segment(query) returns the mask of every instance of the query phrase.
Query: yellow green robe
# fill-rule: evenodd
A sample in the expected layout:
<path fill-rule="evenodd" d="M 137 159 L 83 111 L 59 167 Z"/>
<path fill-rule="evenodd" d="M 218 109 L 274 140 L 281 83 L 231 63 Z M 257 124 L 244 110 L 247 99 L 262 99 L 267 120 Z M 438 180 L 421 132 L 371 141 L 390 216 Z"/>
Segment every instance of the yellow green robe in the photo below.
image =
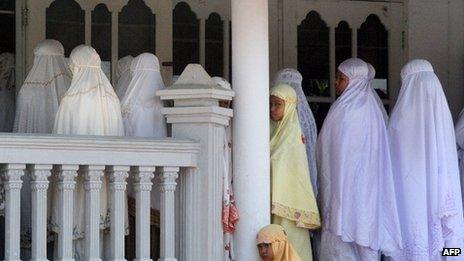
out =
<path fill-rule="evenodd" d="M 279 85 L 271 89 L 271 95 L 279 98 L 285 101 L 285 110 L 283 119 L 275 122 L 271 120 L 271 138 L 270 142 L 271 156 L 271 181 L 272 223 L 282 225 L 287 232 L 289 240 L 303 260 L 312 260 L 312 256 L 309 229 L 316 229 L 320 227 L 320 217 L 309 175 L 309 170 L 303 134 L 300 126 L 296 109 L 297 99 L 295 91 L 289 85 Z"/>

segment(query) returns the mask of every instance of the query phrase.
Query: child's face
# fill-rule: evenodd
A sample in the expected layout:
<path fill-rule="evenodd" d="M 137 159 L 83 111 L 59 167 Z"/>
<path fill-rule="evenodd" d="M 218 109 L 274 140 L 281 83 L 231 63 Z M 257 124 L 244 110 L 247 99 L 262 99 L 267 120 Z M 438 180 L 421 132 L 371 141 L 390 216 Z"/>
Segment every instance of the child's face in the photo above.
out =
<path fill-rule="evenodd" d="M 258 248 L 259 254 L 262 260 L 265 261 L 272 261 L 274 258 L 274 254 L 272 250 L 271 244 L 263 243 L 262 243 L 257 246 Z"/>
<path fill-rule="evenodd" d="M 232 101 L 224 100 L 220 100 L 219 103 L 219 107 L 226 108 L 230 108 L 231 102 Z"/>
<path fill-rule="evenodd" d="M 270 97 L 270 118 L 274 121 L 280 121 L 284 117 L 285 107 L 285 102 L 284 100 L 272 95 Z"/>

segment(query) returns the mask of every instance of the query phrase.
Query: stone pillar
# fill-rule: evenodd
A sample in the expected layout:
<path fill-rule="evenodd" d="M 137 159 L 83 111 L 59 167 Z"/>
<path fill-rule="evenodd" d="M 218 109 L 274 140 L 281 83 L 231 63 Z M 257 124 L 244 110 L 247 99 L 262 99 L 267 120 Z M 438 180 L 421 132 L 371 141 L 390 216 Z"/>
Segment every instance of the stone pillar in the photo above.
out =
<path fill-rule="evenodd" d="M 182 220 L 177 223 L 182 225 L 179 233 L 182 252 L 178 259 L 184 261 L 222 260 L 223 255 L 222 206 L 222 172 L 223 168 L 221 164 L 224 147 L 224 127 L 229 125 L 229 121 L 232 116 L 232 110 L 219 107 L 218 100 L 231 100 L 233 96 L 233 91 L 221 88 L 213 82 L 211 78 L 200 65 L 188 65 L 174 86 L 157 92 L 162 100 L 174 100 L 174 108 L 164 108 L 162 112 L 166 115 L 168 123 L 172 123 L 172 137 L 193 139 L 200 142 L 201 150 L 198 168 L 181 179 L 180 188 L 182 198 L 179 199 L 181 208 L 185 213 L 175 213 L 179 217 L 185 217 L 189 220 Z"/>
<path fill-rule="evenodd" d="M 270 177 L 269 120 L 269 68 L 268 1 L 264 0 L 231 0 L 233 29 L 232 33 L 232 66 L 233 88 L 236 93 L 234 104 L 233 139 L 233 161 L 234 191 L 238 210 L 240 217 L 234 239 L 235 252 L 237 261 L 257 260 L 258 256 L 255 241 L 256 234 L 262 227 L 270 223 Z"/>
<path fill-rule="evenodd" d="M 126 216 L 125 212 L 126 208 L 125 206 L 127 201 L 126 192 L 126 187 L 127 183 L 126 180 L 128 176 L 129 166 L 112 166 L 106 168 L 106 174 L 109 175 L 110 181 L 111 205 L 111 215 L 110 236 L 111 260 L 116 261 L 125 261 L 124 255 L 125 247 L 125 220 Z"/>
<path fill-rule="evenodd" d="M 31 182 L 32 202 L 32 260 L 47 260 L 47 190 L 49 186 L 48 178 L 51 176 L 52 165 L 30 165 L 28 167 L 32 180 Z"/>
<path fill-rule="evenodd" d="M 77 177 L 78 165 L 62 165 L 56 168 L 57 176 L 58 180 L 57 184 L 57 188 L 59 196 L 58 208 L 59 218 L 58 223 L 59 221 L 58 248 L 54 250 L 57 251 L 58 260 L 74 260 L 72 250 L 73 228 L 74 197 L 74 192 L 76 184 L 75 178 Z"/>
<path fill-rule="evenodd" d="M 161 193 L 160 218 L 160 257 L 159 261 L 178 261 L 175 257 L 175 209 L 175 192 L 177 184 L 176 180 L 178 177 L 179 167 L 164 167 L 159 171 L 157 172 L 159 183 L 159 189 Z"/>
<path fill-rule="evenodd" d="M 5 240 L 4 244 L 5 248 L 4 257 L 5 260 L 20 260 L 20 226 L 21 192 L 22 182 L 21 178 L 24 174 L 25 166 L 24 164 L 6 164 L 2 166 L 1 171 L 3 175 L 3 183 L 5 191 Z"/>

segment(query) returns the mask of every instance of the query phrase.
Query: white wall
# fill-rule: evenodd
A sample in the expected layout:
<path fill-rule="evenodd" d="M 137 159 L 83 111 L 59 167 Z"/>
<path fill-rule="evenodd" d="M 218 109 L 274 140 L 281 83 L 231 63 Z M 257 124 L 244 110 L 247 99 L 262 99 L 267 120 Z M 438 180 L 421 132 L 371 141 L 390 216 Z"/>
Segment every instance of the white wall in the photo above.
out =
<path fill-rule="evenodd" d="M 460 0 L 407 0 L 405 9 L 407 21 L 406 25 L 407 45 L 407 59 L 422 58 L 427 59 L 433 64 L 435 71 L 440 79 L 449 102 L 449 105 L 455 119 L 464 104 L 464 1 Z"/>

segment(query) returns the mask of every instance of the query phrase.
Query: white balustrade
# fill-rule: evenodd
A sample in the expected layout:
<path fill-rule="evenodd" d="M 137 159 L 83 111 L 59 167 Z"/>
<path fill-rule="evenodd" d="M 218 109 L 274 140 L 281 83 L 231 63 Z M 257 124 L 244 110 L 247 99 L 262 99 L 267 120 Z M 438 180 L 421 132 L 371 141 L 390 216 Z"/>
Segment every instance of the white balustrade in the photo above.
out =
<path fill-rule="evenodd" d="M 5 191 L 5 233 L 4 238 L 5 260 L 20 260 L 20 221 L 22 176 L 26 173 L 31 177 L 32 223 L 32 260 L 47 260 L 47 191 L 53 187 L 59 201 L 52 204 L 58 214 L 55 226 L 59 231 L 54 255 L 59 260 L 74 260 L 72 249 L 73 235 L 74 196 L 77 176 L 84 180 L 85 202 L 85 260 L 102 260 L 101 253 L 100 212 L 102 183 L 108 181 L 110 216 L 110 255 L 104 260 L 126 260 L 124 249 L 126 223 L 126 181 L 131 175 L 136 198 L 136 260 L 150 261 L 150 217 L 152 180 L 156 169 L 159 169 L 161 197 L 161 245 L 162 260 L 171 261 L 175 260 L 175 181 L 181 168 L 196 168 L 200 147 L 198 143 L 188 140 L 166 139 L 162 140 L 83 136 L 77 137 L 0 134 L 0 175 Z M 54 182 L 49 186 L 52 173 Z"/>

